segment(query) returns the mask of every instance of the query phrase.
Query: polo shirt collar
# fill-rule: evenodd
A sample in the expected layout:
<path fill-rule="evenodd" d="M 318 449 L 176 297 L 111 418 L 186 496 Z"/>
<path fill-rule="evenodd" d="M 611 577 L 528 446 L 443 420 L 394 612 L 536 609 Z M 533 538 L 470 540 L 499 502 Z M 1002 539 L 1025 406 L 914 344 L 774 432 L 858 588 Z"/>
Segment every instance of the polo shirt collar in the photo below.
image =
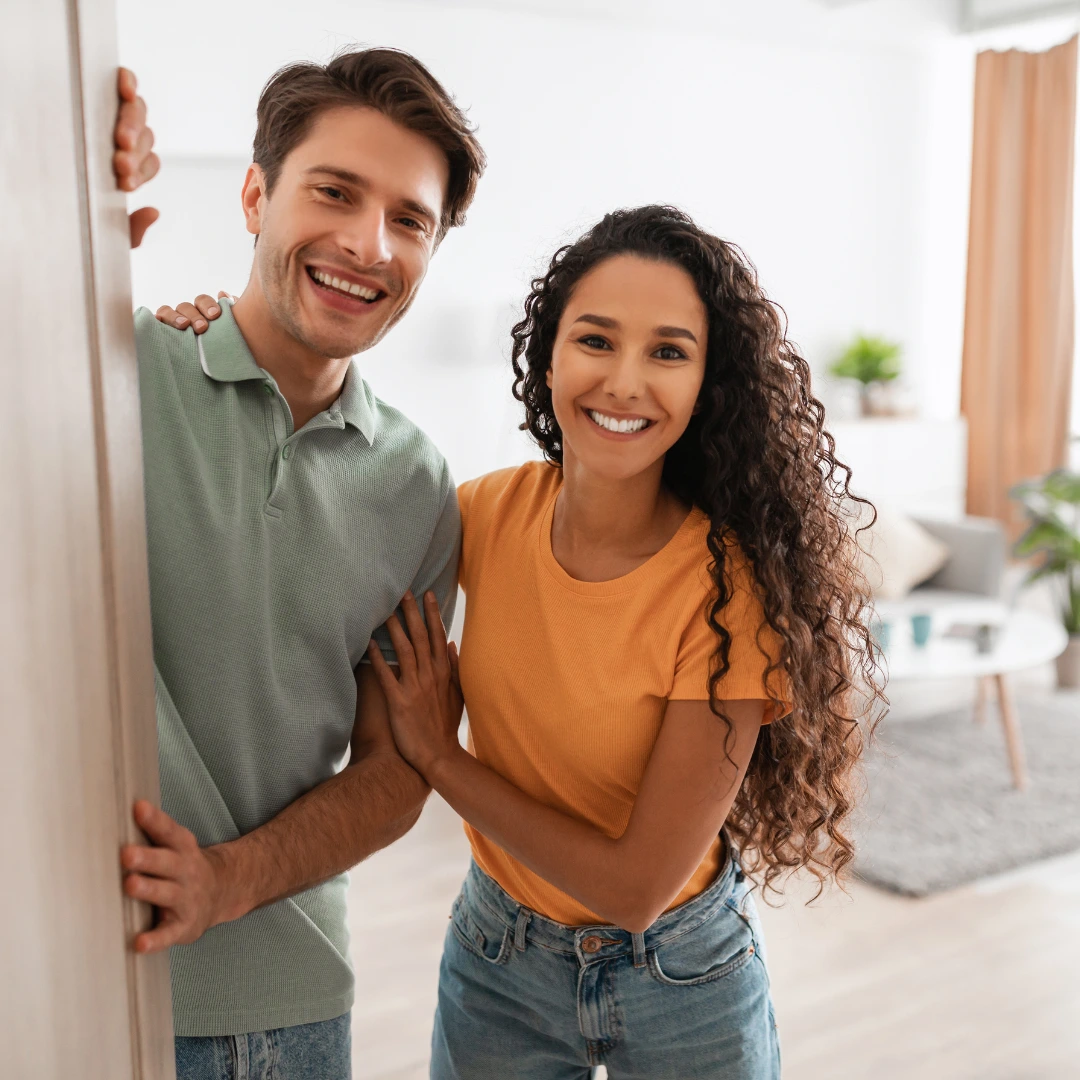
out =
<path fill-rule="evenodd" d="M 372 393 L 360 374 L 359 367 L 356 360 L 352 359 L 347 370 L 341 393 L 331 410 L 337 410 L 345 422 L 359 430 L 369 445 L 373 444 L 377 429 L 377 420 Z"/>
<path fill-rule="evenodd" d="M 222 313 L 218 319 L 211 321 L 206 332 L 196 337 L 200 364 L 205 375 L 218 382 L 238 382 L 250 380 L 272 382 L 270 375 L 256 363 L 236 323 L 231 310 L 233 304 L 227 298 L 221 300 Z M 340 396 L 327 411 L 331 418 L 340 417 L 343 427 L 346 423 L 359 430 L 369 445 L 373 444 L 377 428 L 376 414 L 372 394 L 359 372 L 357 362 L 353 358 L 348 367 Z"/>
<path fill-rule="evenodd" d="M 255 361 L 236 323 L 231 309 L 233 304 L 227 299 L 222 299 L 220 303 L 222 310 L 220 317 L 210 322 L 207 330 L 196 338 L 200 363 L 204 374 L 218 382 L 237 382 L 256 379 L 267 380 L 267 374 Z"/>

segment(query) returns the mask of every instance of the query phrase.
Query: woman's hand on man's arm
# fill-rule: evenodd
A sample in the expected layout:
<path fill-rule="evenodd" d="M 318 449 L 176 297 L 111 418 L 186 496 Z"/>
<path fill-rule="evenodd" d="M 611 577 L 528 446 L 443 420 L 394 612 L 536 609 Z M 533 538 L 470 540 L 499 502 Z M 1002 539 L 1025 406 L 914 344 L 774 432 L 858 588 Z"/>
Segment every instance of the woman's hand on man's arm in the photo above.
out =
<path fill-rule="evenodd" d="M 426 628 L 411 597 L 402 602 L 408 634 L 393 617 L 388 627 L 400 663 L 397 677 L 373 645 L 368 655 L 387 701 L 390 723 L 399 751 L 465 820 L 535 872 L 611 923 L 632 931 L 644 930 L 672 903 L 705 856 L 727 818 L 753 754 L 764 715 L 764 700 L 735 700 L 722 703 L 730 726 L 712 712 L 707 701 L 670 701 L 625 831 L 616 839 L 531 797 L 479 762 L 458 744 L 456 733 L 461 713 L 455 654 L 447 645 L 433 597 L 425 597 Z"/>

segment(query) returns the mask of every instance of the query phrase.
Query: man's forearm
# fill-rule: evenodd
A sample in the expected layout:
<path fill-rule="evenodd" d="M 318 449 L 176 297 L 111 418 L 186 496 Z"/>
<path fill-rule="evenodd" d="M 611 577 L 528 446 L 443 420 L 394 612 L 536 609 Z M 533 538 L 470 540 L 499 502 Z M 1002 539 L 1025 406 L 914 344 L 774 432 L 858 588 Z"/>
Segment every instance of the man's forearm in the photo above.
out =
<path fill-rule="evenodd" d="M 236 840 L 204 849 L 218 866 L 223 885 L 218 922 L 234 920 L 254 909 L 295 894 L 343 872 L 405 834 L 415 822 L 430 790 L 422 777 L 393 750 L 379 748 L 297 799 L 269 822 Z"/>

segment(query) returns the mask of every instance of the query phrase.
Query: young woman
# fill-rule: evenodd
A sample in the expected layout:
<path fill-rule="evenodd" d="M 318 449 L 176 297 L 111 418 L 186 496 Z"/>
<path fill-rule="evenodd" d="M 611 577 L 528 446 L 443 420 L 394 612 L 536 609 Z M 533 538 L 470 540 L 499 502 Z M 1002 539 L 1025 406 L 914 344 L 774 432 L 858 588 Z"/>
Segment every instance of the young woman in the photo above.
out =
<path fill-rule="evenodd" d="M 467 601 L 459 667 L 431 596 L 423 598 L 427 626 L 411 596 L 388 626 L 400 663 L 398 675 L 371 649 L 400 751 L 465 820 L 475 859 L 451 915 L 441 970 L 431 1067 L 435 1080 L 578 1080 L 603 1062 L 612 1080 L 762 1080 L 779 1076 L 779 1051 L 751 879 L 769 887 L 785 872 L 802 867 L 822 879 L 839 874 L 853 855 L 843 824 L 852 806 L 849 782 L 864 743 L 858 715 L 876 695 L 874 647 L 860 617 L 864 601 L 839 500 L 847 494 L 847 470 L 836 461 L 805 362 L 785 339 L 782 320 L 739 251 L 668 207 L 616 211 L 558 254 L 533 286 L 514 336 L 515 393 L 546 459 L 464 483 L 461 579 Z M 457 743 L 463 696 L 468 709 L 471 754 Z"/>

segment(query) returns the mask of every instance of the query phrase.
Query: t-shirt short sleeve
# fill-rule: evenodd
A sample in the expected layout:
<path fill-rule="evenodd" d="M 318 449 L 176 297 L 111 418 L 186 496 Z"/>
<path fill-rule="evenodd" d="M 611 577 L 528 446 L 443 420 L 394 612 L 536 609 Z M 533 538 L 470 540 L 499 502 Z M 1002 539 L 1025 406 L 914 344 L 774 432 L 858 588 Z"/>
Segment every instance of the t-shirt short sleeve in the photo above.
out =
<path fill-rule="evenodd" d="M 728 656 L 728 670 L 717 683 L 717 699 L 722 700 L 765 699 L 768 703 L 763 722 L 768 723 L 791 710 L 787 678 L 781 670 L 768 671 L 769 666 L 779 657 L 781 645 L 779 637 L 766 622 L 749 563 L 739 554 L 730 558 L 731 599 L 719 614 L 719 621 L 732 635 Z M 707 617 L 712 602 L 711 598 L 697 610 L 681 637 L 670 700 L 709 700 L 709 681 L 719 640 Z"/>
<path fill-rule="evenodd" d="M 480 573 L 481 554 L 493 517 L 498 515 L 498 503 L 516 479 L 520 479 L 521 470 L 517 468 L 505 468 L 462 483 L 457 489 L 457 501 L 461 521 L 462 537 L 461 556 L 459 568 L 459 583 L 468 596 L 476 575 Z"/>
<path fill-rule="evenodd" d="M 472 511 L 478 480 L 474 479 L 461 484 L 457 489 L 457 495 L 462 531 L 462 545 L 459 575 L 460 584 L 468 593 L 470 581 L 470 570 L 473 564 L 472 556 L 476 531 L 475 527 L 476 523 Z M 470 523 L 474 526 L 471 530 Z"/>

